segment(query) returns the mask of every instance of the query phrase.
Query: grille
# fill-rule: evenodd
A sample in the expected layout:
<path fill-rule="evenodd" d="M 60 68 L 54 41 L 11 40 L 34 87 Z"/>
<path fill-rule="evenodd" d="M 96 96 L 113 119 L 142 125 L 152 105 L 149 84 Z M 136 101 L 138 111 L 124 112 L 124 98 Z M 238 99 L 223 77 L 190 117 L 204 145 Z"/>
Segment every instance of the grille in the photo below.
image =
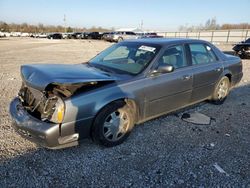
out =
<path fill-rule="evenodd" d="M 46 120 L 50 119 L 55 109 L 55 105 L 58 99 L 56 96 L 50 96 L 48 99 L 45 94 L 45 93 L 42 92 L 33 88 L 25 86 L 25 84 L 23 84 L 19 92 L 19 97 L 22 102 L 23 105 L 30 114 L 37 118 L 42 120 Z"/>
<path fill-rule="evenodd" d="M 38 108 L 40 107 L 40 103 L 42 102 L 44 97 L 43 93 L 37 90 L 28 87 L 23 84 L 19 92 L 19 98 L 20 98 L 22 102 L 24 107 L 29 110 L 33 112 L 34 111 Z"/>

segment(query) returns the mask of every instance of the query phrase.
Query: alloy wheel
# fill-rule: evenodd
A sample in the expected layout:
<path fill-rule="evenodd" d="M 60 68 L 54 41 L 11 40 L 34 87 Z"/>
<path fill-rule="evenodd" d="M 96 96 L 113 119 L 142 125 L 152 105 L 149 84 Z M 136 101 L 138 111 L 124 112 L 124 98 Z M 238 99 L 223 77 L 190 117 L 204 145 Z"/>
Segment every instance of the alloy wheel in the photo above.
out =
<path fill-rule="evenodd" d="M 103 134 L 106 139 L 113 142 L 118 140 L 122 138 L 126 133 L 129 127 L 129 117 L 127 113 L 121 109 L 116 110 L 118 111 L 113 112 L 109 115 L 107 117 L 105 120 L 103 128 Z"/>

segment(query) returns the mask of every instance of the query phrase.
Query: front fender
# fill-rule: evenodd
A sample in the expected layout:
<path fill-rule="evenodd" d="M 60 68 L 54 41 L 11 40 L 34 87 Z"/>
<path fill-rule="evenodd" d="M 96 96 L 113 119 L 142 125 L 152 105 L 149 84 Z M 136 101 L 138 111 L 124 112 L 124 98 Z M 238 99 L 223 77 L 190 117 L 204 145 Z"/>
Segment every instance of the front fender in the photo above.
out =
<path fill-rule="evenodd" d="M 71 97 L 65 101 L 65 107 L 66 105 L 65 112 L 64 123 L 67 122 L 71 122 L 78 121 L 82 119 L 86 119 L 94 117 L 103 107 L 112 102 L 121 99 L 130 99 L 138 103 L 138 101 L 136 95 L 132 92 L 126 92 L 126 90 L 119 87 L 120 86 L 115 86 L 113 87 L 107 88 L 92 92 L 79 94 L 79 95 Z"/>
<path fill-rule="evenodd" d="M 110 103 L 114 101 L 126 99 L 128 99 L 133 100 L 136 104 L 137 102 L 136 98 L 133 94 L 126 92 L 122 92 L 118 91 L 118 92 L 110 94 L 101 99 L 103 100 L 98 100 L 98 101 L 95 106 L 95 110 L 93 111 L 98 112 L 104 107 Z"/>

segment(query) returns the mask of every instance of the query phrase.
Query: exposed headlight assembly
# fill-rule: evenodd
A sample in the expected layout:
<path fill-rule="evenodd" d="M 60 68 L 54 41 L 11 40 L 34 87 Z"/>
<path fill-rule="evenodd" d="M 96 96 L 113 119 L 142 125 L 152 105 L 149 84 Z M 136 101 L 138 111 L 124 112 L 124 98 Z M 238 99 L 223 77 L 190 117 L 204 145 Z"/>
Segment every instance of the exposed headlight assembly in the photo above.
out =
<path fill-rule="evenodd" d="M 46 102 L 45 103 L 43 112 L 44 117 L 50 121 L 54 123 L 62 123 L 63 119 L 64 119 L 65 107 L 64 101 L 59 97 L 55 96 L 48 98 Z"/>

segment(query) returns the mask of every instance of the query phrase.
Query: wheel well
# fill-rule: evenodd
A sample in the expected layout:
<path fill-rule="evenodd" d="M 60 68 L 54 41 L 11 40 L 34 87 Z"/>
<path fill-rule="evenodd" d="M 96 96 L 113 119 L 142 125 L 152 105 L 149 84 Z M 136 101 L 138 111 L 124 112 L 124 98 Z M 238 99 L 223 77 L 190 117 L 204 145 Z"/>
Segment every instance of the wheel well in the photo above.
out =
<path fill-rule="evenodd" d="M 139 118 L 139 111 L 138 107 L 136 103 L 133 99 L 127 98 L 120 98 L 122 99 L 118 99 L 109 103 L 104 106 L 104 107 L 114 102 L 122 101 L 123 102 L 128 105 L 134 115 L 135 121 L 136 123 Z"/>
<path fill-rule="evenodd" d="M 230 84 L 230 88 L 232 85 L 231 86 L 232 82 L 231 84 L 232 75 L 231 74 L 227 74 L 224 76 L 228 77 Z"/>
<path fill-rule="evenodd" d="M 94 122 L 97 116 L 102 110 L 102 109 L 111 104 L 117 102 L 124 102 L 124 106 L 126 103 L 130 108 L 135 116 L 135 122 L 134 120 L 135 124 L 139 119 L 139 110 L 137 106 L 137 105 L 133 99 L 125 98 L 121 98 L 110 102 L 105 105 L 99 110 L 95 116 L 91 126 L 90 136 L 91 138 L 93 137 L 92 133 L 93 127 Z"/>
<path fill-rule="evenodd" d="M 133 115 L 134 114 L 135 121 L 136 123 L 139 119 L 139 109 L 135 101 L 131 99 L 127 98 L 123 99 L 128 106 L 129 106 L 132 111 Z"/>
<path fill-rule="evenodd" d="M 224 76 L 228 77 L 228 78 L 231 84 L 231 79 L 232 75 L 231 74 L 227 74 Z"/>

